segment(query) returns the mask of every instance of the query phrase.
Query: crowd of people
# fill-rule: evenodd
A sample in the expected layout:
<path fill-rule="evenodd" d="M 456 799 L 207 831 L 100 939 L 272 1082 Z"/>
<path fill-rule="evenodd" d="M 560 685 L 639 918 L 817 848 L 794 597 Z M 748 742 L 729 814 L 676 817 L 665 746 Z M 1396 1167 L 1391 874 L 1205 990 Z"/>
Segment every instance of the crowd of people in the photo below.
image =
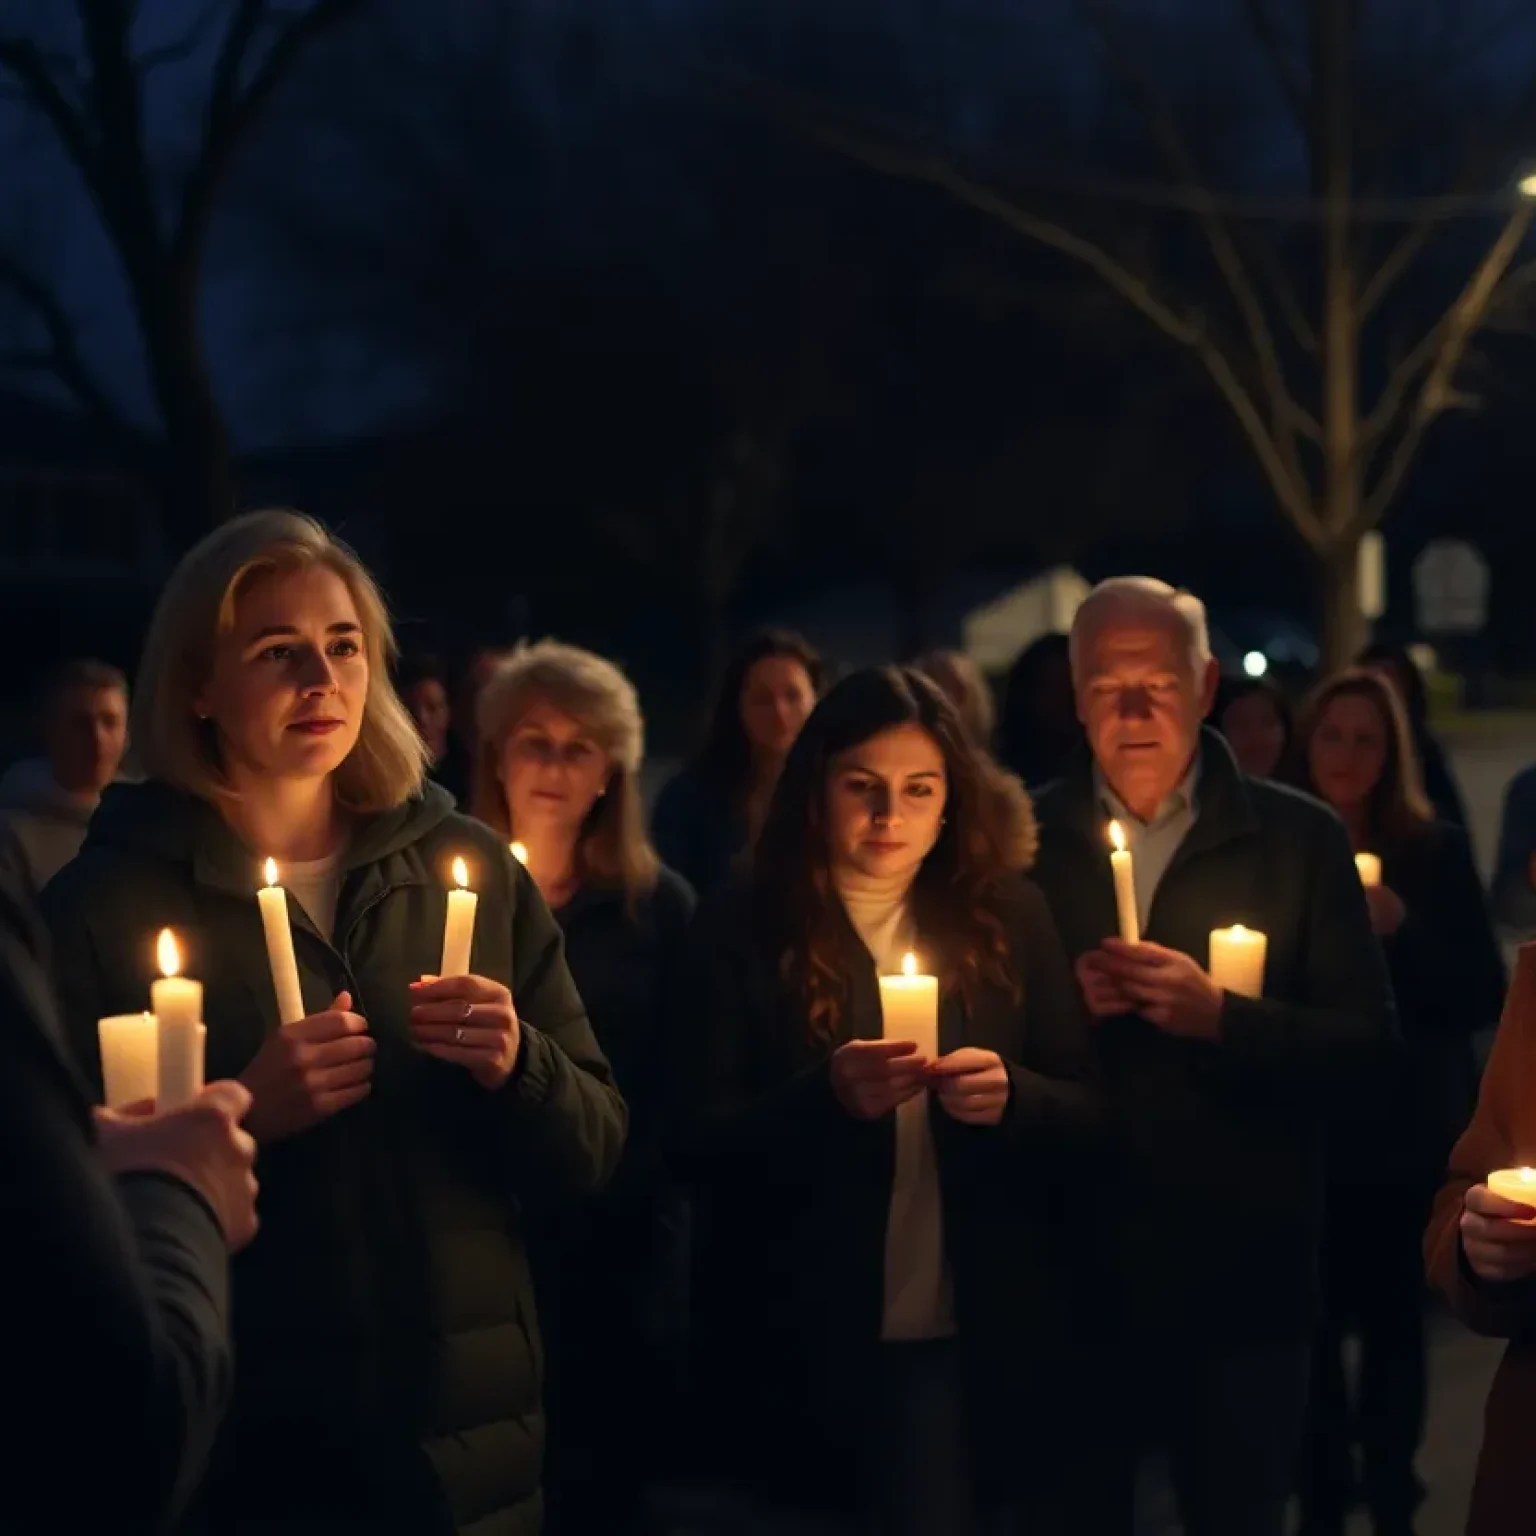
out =
<path fill-rule="evenodd" d="M 1532 1151 L 1521 1078 L 1536 1041 L 1536 977 L 1523 961 L 1511 994 L 1455 790 L 1409 659 L 1375 650 L 1294 705 L 1268 682 L 1222 682 L 1199 601 L 1149 578 L 1111 579 L 1018 661 L 1003 697 L 958 653 L 836 675 L 798 634 L 758 634 L 727 669 L 702 744 L 646 811 L 641 700 L 611 660 L 552 639 L 475 657 L 457 684 L 426 658 L 396 659 L 383 597 L 355 555 L 307 517 L 268 511 L 228 522 L 185 557 L 161 596 L 134 681 L 90 661 L 51 673 L 41 703 L 44 755 L 0 780 L 0 964 L 7 1234 L 19 1234 L 14 1498 L 67 1527 L 202 1535 L 621 1536 L 631 1532 L 1129 1536 L 1160 1489 L 1190 1536 L 1281 1536 L 1294 1498 L 1310 1536 L 1338 1533 L 1361 1503 L 1381 1536 L 1412 1532 L 1426 1403 L 1425 1274 L 1472 1325 L 1524 1340 L 1536 1322 L 1536 1230 L 1484 1178 Z M 184 1107 L 103 1106 L 98 1020 L 144 1009 L 164 926 L 204 988 L 208 1087 Z M 1536 1352 L 1517 1344 L 1496 1392 L 1471 1531 L 1514 1536 L 1533 1504 L 1524 1407 L 1536 1403 Z M 305 1017 L 281 1024 L 255 892 L 268 857 L 288 893 Z M 1494 894 L 1500 908 L 1536 908 L 1536 779 L 1513 786 Z M 469 975 L 439 975 L 449 864 L 467 861 L 478 900 Z M 1238 991 L 1212 979 L 1212 931 L 1236 923 L 1266 937 L 1262 987 Z M 935 980 L 936 1037 L 892 1030 L 886 994 L 911 957 Z M 1135 937 L 1125 935 L 1109 855 L 1115 821 L 1132 855 Z M 1506 1015 L 1481 1085 L 1473 1036 Z"/>

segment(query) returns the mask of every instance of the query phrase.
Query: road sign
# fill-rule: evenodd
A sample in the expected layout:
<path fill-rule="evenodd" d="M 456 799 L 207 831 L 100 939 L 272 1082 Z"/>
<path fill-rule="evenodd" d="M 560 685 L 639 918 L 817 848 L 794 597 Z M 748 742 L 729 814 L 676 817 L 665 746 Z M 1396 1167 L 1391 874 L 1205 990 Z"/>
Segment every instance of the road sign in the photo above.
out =
<path fill-rule="evenodd" d="M 1487 620 L 1490 577 L 1486 560 L 1475 547 L 1458 539 L 1437 539 L 1426 545 L 1414 565 L 1413 580 L 1419 629 L 1428 634 L 1474 634 L 1482 630 Z"/>

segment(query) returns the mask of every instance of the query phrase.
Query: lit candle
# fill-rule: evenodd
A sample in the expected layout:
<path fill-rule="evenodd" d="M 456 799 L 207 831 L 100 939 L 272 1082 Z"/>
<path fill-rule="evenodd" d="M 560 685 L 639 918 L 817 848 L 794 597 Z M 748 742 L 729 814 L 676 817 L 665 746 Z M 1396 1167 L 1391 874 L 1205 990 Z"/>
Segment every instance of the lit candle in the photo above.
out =
<path fill-rule="evenodd" d="M 151 989 L 152 1010 L 158 1026 L 158 1075 L 157 1110 L 172 1109 L 194 1097 L 203 1088 L 206 1029 L 202 1021 L 203 984 L 180 976 L 181 960 L 174 936 L 168 928 L 160 933 L 157 949 L 162 977 L 154 982 Z"/>
<path fill-rule="evenodd" d="M 1236 995 L 1256 998 L 1262 996 L 1268 937 L 1263 933 L 1235 924 L 1232 928 L 1212 930 L 1210 937 L 1209 974 L 1217 986 Z"/>
<path fill-rule="evenodd" d="M 448 893 L 442 960 L 439 972 L 440 977 L 458 977 L 470 974 L 471 956 L 477 900 L 477 894 L 468 889 L 468 874 L 463 858 L 454 858 L 452 870 L 456 888 Z"/>
<path fill-rule="evenodd" d="M 509 844 L 511 853 L 520 865 L 526 866 L 528 862 L 528 851 L 526 845 L 519 841 L 514 841 Z"/>
<path fill-rule="evenodd" d="M 917 958 L 909 952 L 902 962 L 902 974 L 879 977 L 884 1039 L 892 1040 L 911 1040 L 916 1042 L 920 1056 L 932 1060 L 938 1058 L 938 985 L 936 977 L 917 974 Z"/>
<path fill-rule="evenodd" d="M 1114 882 L 1120 937 L 1127 943 L 1135 944 L 1140 941 L 1139 922 L 1135 891 L 1133 859 L 1120 824 L 1116 819 L 1109 822 L 1109 836 L 1114 848 L 1110 856 Z"/>
<path fill-rule="evenodd" d="M 104 1017 L 97 1022 L 104 1087 L 104 1101 L 108 1108 L 119 1109 L 142 1100 L 156 1100 L 158 1096 L 158 1029 L 154 1016 L 148 1013 Z"/>
<path fill-rule="evenodd" d="M 280 1023 L 288 1026 L 306 1017 L 293 940 L 286 891 L 278 885 L 278 870 L 274 860 L 268 858 L 265 865 L 266 887 L 258 890 L 258 899 L 265 936 L 269 964 L 277 999 Z"/>
<path fill-rule="evenodd" d="M 1536 1169 L 1527 1166 L 1513 1169 L 1504 1169 L 1491 1172 L 1486 1179 L 1487 1188 L 1493 1193 L 1504 1198 L 1536 1209 Z M 1523 1225 L 1536 1225 L 1536 1216 L 1518 1222 Z"/>
<path fill-rule="evenodd" d="M 1382 870 L 1380 857 L 1367 851 L 1355 854 L 1355 864 L 1364 887 L 1380 887 Z"/>

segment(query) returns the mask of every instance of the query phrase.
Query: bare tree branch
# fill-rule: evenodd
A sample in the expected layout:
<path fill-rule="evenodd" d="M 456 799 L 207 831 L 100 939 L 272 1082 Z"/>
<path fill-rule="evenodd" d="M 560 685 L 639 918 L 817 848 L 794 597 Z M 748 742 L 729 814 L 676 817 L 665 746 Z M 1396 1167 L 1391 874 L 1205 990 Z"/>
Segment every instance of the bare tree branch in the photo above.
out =
<path fill-rule="evenodd" d="M 1242 255 L 1213 198 L 1200 196 L 1204 186 L 1196 164 L 1168 105 L 1144 70 L 1128 57 L 1116 34 L 1112 18 L 1101 0 L 1079 0 L 1099 31 L 1116 66 L 1140 96 L 1147 119 L 1176 176 L 1196 193 L 1196 213 L 1215 262 L 1240 314 L 1256 361 L 1261 385 L 1269 406 L 1271 446 L 1285 466 L 1288 481 L 1305 483 L 1294 436 L 1299 410 L 1287 380 L 1272 329 Z"/>
<path fill-rule="evenodd" d="M 135 60 L 140 77 L 146 79 L 156 70 L 183 62 L 196 55 L 208 37 L 225 7 L 221 0 L 208 0 L 181 36 L 153 49 L 147 50 Z"/>
<path fill-rule="evenodd" d="M 1266 0 L 1244 0 L 1244 7 L 1249 25 L 1273 74 L 1286 108 L 1304 134 L 1310 131 L 1310 93 L 1305 75 L 1286 46 L 1287 40 L 1277 19 L 1271 12 Z"/>
<path fill-rule="evenodd" d="M 361 6 L 362 0 L 316 0 L 306 12 L 269 12 L 263 0 L 241 0 L 220 48 L 206 110 L 202 149 L 184 187 L 172 259 L 179 268 L 197 264 L 217 193 L 247 132 L 307 46 Z M 282 28 L 242 88 L 240 81 L 250 67 L 252 48 L 264 20 L 282 18 Z"/>
<path fill-rule="evenodd" d="M 1388 461 L 1374 487 L 1364 499 L 1351 531 L 1356 537 L 1374 527 L 1398 493 L 1418 456 L 1426 430 L 1438 415 L 1453 405 L 1454 376 L 1472 337 L 1484 319 L 1536 215 L 1536 209 L 1526 203 L 1517 209 L 1456 298 L 1430 334 L 1438 337 L 1438 349 Z M 1425 343 L 1421 342 L 1410 357 L 1418 354 Z"/>
<path fill-rule="evenodd" d="M 95 376 L 79 348 L 76 329 L 67 308 L 50 283 L 13 258 L 0 251 L 0 283 L 20 299 L 48 337 L 48 349 L 20 349 L 20 354 L 29 360 L 23 365 L 33 372 L 45 365 L 75 396 L 86 410 L 120 437 L 128 431 L 125 419 Z"/>
<path fill-rule="evenodd" d="M 1399 279 L 1405 274 L 1427 246 L 1436 229 L 1436 220 L 1425 218 L 1417 222 L 1400 237 L 1381 264 L 1366 282 L 1359 297 L 1357 311 L 1362 323 L 1377 309 Z"/>
<path fill-rule="evenodd" d="M 1281 261 L 1273 258 L 1273 253 L 1262 237 L 1249 241 L 1250 249 L 1258 255 L 1256 262 L 1274 295 L 1277 307 L 1298 347 L 1306 354 L 1315 356 L 1318 349 L 1318 338 L 1315 326 L 1304 310 Z"/>
<path fill-rule="evenodd" d="M 1172 339 L 1193 353 L 1206 369 L 1249 442 L 1280 505 L 1310 547 L 1321 550 L 1324 533 L 1303 480 L 1277 446 L 1274 434 L 1227 352 L 1214 341 L 1202 316 L 1182 313 L 1147 280 L 1096 243 L 1048 219 L 1030 213 L 983 184 L 967 179 L 939 156 L 906 153 L 864 139 L 848 130 L 798 117 L 792 122 L 798 131 L 855 162 L 886 176 L 932 185 L 962 203 L 987 214 L 1026 237 L 1073 260 L 1090 271 Z"/>
<path fill-rule="evenodd" d="M 81 114 L 68 100 L 42 51 L 29 39 L 0 37 L 0 68 L 8 72 L 16 82 L 25 100 L 43 114 L 53 128 L 64 151 L 94 194 L 98 189 L 98 172 L 91 138 Z"/>

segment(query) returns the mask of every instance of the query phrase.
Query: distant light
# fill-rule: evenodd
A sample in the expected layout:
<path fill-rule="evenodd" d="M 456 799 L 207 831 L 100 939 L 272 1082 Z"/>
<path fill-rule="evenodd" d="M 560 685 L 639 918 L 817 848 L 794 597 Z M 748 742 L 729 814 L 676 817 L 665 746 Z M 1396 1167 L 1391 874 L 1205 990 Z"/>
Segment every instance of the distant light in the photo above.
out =
<path fill-rule="evenodd" d="M 1249 651 L 1243 658 L 1243 670 L 1248 677 L 1257 679 L 1263 677 L 1267 673 L 1269 666 L 1268 660 L 1264 653 L 1257 651 Z"/>
<path fill-rule="evenodd" d="M 1536 172 L 1525 176 L 1518 182 L 1517 187 L 1520 194 L 1527 199 L 1536 199 Z"/>

